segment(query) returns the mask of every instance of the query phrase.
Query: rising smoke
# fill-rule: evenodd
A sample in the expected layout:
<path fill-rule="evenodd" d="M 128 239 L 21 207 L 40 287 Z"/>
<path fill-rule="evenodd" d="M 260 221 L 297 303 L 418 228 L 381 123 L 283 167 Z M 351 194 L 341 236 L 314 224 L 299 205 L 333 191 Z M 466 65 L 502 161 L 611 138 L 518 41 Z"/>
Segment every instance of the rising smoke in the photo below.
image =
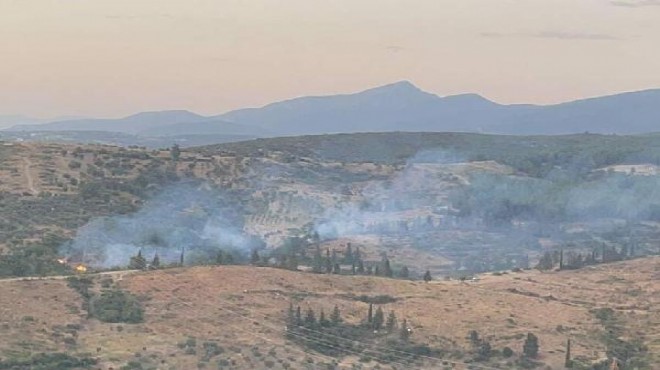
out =
<path fill-rule="evenodd" d="M 220 249 L 246 254 L 253 248 L 261 247 L 259 240 L 244 233 L 240 207 L 227 192 L 202 184 L 176 184 L 166 188 L 155 197 L 147 201 L 139 211 L 133 214 L 100 218 L 94 220 L 79 229 L 73 241 L 62 246 L 61 252 L 72 259 L 81 261 L 92 266 L 106 268 L 126 266 L 131 258 L 140 251 L 148 259 L 157 253 L 163 263 L 177 262 L 184 248 L 186 261 L 193 263 L 206 260 L 215 256 Z"/>

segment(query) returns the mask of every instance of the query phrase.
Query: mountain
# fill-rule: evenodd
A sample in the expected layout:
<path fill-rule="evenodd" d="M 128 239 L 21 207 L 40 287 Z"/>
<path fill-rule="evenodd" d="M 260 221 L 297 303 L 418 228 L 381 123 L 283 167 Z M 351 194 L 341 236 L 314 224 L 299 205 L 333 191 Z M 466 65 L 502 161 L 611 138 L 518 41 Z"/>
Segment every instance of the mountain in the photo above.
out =
<path fill-rule="evenodd" d="M 28 124 L 34 124 L 43 123 L 43 120 L 31 117 L 20 115 L 0 115 L 0 129 L 3 128 L 10 127 L 15 125 Z"/>
<path fill-rule="evenodd" d="M 224 121 L 211 119 L 207 119 L 209 120 L 190 122 L 175 123 L 169 125 L 152 127 L 139 132 L 138 135 L 149 137 L 170 137 L 184 135 L 243 135 L 256 137 L 263 136 L 271 136 L 267 130 L 261 128 Z"/>
<path fill-rule="evenodd" d="M 126 117 L 117 119 L 81 119 L 58 121 L 44 124 L 28 125 L 18 125 L 10 128 L 9 131 L 96 131 L 119 132 L 131 134 L 136 134 L 145 130 L 185 122 L 201 122 L 209 118 L 184 110 L 173 110 L 171 111 L 143 112 Z"/>
<path fill-rule="evenodd" d="M 492 116 L 492 112 L 500 106 L 477 95 L 464 95 L 444 98 L 422 91 L 408 81 L 404 81 L 352 94 L 318 97 L 304 97 L 271 104 L 262 108 L 244 109 L 230 112 L 218 117 L 228 121 L 256 126 L 287 135 L 353 132 L 393 131 L 478 131 L 483 123 L 482 116 Z"/>
<path fill-rule="evenodd" d="M 527 112 L 516 106 L 509 106 L 509 115 L 508 122 L 498 126 L 491 132 L 498 133 L 523 134 L 566 134 L 584 132 L 611 134 L 636 134 L 660 131 L 660 89 L 654 89 L 586 99 L 554 105 L 529 107 Z"/>
<path fill-rule="evenodd" d="M 495 103 L 475 94 L 469 94 L 441 97 L 422 91 L 409 82 L 404 81 L 353 94 L 318 97 L 304 97 L 272 104 L 259 108 L 237 110 L 218 116 L 224 120 L 261 127 L 287 135 L 391 131 L 414 131 L 437 132 L 443 131 L 480 132 L 507 134 L 565 134 L 582 132 L 631 134 L 658 131 L 660 127 L 660 90 L 649 90 L 581 100 L 560 104 L 543 106 L 523 104 L 505 105 Z"/>
<path fill-rule="evenodd" d="M 477 132 L 521 135 L 582 133 L 580 132 L 632 134 L 660 131 L 660 89 L 625 93 L 545 106 L 524 104 L 502 105 L 475 94 L 465 94 L 441 97 L 421 90 L 407 80 L 351 94 L 304 97 L 273 103 L 260 108 L 241 109 L 215 116 L 208 117 L 185 111 L 144 112 L 118 119 L 88 119 L 68 120 L 43 124 L 20 125 L 12 127 L 9 131 L 108 131 L 148 137 L 174 137 L 182 135 L 232 135 L 256 137 L 287 136 L 338 133 L 407 131 L 411 132 Z"/>

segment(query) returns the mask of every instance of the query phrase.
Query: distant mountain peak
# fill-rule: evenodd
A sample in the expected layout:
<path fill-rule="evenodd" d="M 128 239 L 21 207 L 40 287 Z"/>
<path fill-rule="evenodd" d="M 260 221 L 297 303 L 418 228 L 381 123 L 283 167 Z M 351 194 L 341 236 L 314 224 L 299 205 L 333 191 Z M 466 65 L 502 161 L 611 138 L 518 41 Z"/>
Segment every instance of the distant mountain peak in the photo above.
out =
<path fill-rule="evenodd" d="M 194 117 L 200 118 L 204 117 L 192 112 L 185 110 L 164 110 L 162 111 L 149 111 L 141 112 L 131 115 L 125 118 L 149 117 L 174 116 L 185 117 L 189 117 L 193 118 Z"/>
<path fill-rule="evenodd" d="M 376 92 L 381 92 L 383 91 L 405 93 L 408 92 L 420 93 L 418 92 L 426 93 L 411 82 L 407 80 L 403 80 L 392 83 L 376 87 L 363 91 L 363 93 Z"/>

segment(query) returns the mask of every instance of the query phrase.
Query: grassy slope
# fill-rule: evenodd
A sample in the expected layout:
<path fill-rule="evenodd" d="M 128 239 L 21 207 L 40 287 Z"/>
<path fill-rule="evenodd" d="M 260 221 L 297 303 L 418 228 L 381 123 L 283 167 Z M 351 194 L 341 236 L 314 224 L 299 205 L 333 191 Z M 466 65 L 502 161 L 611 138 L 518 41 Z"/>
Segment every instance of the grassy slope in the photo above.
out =
<path fill-rule="evenodd" d="M 575 271 L 544 273 L 530 271 L 499 276 L 487 276 L 477 282 L 413 282 L 380 278 L 304 274 L 268 268 L 240 267 L 202 267 L 130 274 L 115 280 L 122 287 L 143 298 L 146 309 L 146 323 L 136 325 L 106 324 L 87 319 L 83 312 L 75 313 L 81 299 L 61 281 L 26 281 L 0 282 L 0 296 L 12 298 L 1 301 L 2 323 L 0 357 L 18 354 L 27 350 L 35 352 L 67 349 L 72 352 L 97 352 L 106 368 L 124 363 L 139 356 L 147 363 L 163 363 L 164 368 L 193 368 L 203 358 L 203 342 L 214 342 L 225 349 L 224 353 L 209 360 L 213 368 L 220 359 L 234 360 L 239 368 L 263 368 L 266 360 L 274 361 L 277 368 L 282 368 L 278 361 L 287 362 L 295 368 L 303 368 L 305 355 L 319 362 L 323 359 L 301 353 L 300 348 L 284 339 L 282 319 L 290 302 L 328 312 L 337 304 L 347 321 L 360 322 L 366 313 L 366 305 L 351 297 L 362 295 L 390 295 L 398 300 L 382 307 L 408 319 L 414 329 L 413 340 L 465 353 L 463 360 L 469 357 L 470 347 L 466 337 L 469 330 L 476 330 L 498 350 L 508 345 L 519 355 L 522 343 L 520 337 L 531 331 L 539 336 L 541 349 L 539 360 L 553 368 L 562 368 L 566 338 L 573 339 L 573 356 L 593 360 L 604 357 L 603 327 L 590 311 L 610 306 L 620 318 L 624 338 L 642 338 L 649 347 L 651 364 L 660 364 L 660 342 L 657 337 L 660 320 L 660 287 L 657 282 L 660 274 L 660 258 L 648 258 Z M 196 354 L 186 354 L 182 344 L 189 337 L 196 337 Z M 81 329 L 68 333 L 61 328 L 68 324 L 81 325 Z M 75 344 L 65 345 L 66 337 L 75 337 Z M 343 360 L 348 364 L 356 360 L 352 355 Z"/>

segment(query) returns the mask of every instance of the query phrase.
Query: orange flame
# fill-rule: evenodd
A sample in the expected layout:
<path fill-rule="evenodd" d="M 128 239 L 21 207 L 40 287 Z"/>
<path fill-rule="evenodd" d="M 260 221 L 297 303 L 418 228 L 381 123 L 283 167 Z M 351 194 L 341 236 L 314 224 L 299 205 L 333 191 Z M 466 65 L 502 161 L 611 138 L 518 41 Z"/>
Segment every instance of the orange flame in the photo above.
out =
<path fill-rule="evenodd" d="M 79 273 L 83 273 L 87 272 L 87 267 L 84 265 L 82 264 L 80 264 L 75 267 L 75 271 Z"/>

